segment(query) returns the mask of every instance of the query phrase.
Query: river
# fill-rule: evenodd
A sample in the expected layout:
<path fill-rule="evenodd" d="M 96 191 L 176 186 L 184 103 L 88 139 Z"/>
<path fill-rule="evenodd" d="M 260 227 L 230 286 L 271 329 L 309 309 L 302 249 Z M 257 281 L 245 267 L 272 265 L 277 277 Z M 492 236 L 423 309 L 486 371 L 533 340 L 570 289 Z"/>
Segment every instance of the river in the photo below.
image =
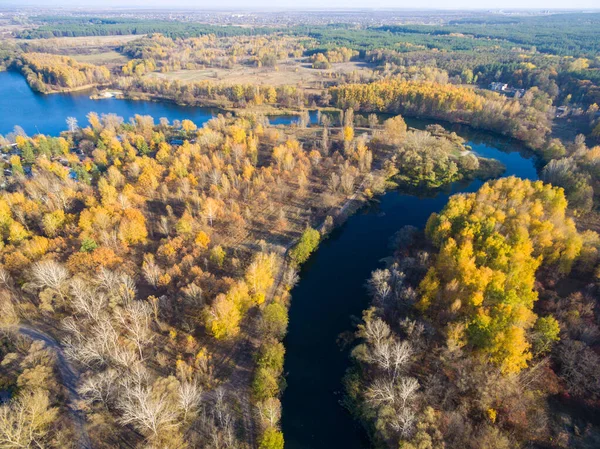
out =
<path fill-rule="evenodd" d="M 282 401 L 283 414 L 282 423 L 286 449 L 363 449 L 371 447 L 363 430 L 340 404 L 343 394 L 341 380 L 350 364 L 348 351 L 340 348 L 338 338 L 341 333 L 353 330 L 357 320 L 370 301 L 364 285 L 373 270 L 383 266 L 382 259 L 391 255 L 389 240 L 402 226 L 411 225 L 423 228 L 431 213 L 442 209 L 452 193 L 477 191 L 482 181 L 474 181 L 466 185 L 454 185 L 449 190 L 427 198 L 405 195 L 398 191 L 390 191 L 352 216 L 326 239 L 301 270 L 299 283 L 292 291 L 288 334 L 284 342 L 286 350 L 285 368 L 287 384 Z M 520 145 L 507 139 L 476 131 L 466 127 L 443 124 L 464 138 L 478 155 L 498 159 L 506 165 L 506 175 L 514 175 L 524 178 L 537 179 L 534 161 Z M 408 126 L 421 128 L 432 122 L 406 119 Z"/>
<path fill-rule="evenodd" d="M 364 449 L 370 447 L 363 431 L 339 403 L 343 394 L 341 380 L 349 364 L 348 353 L 337 344 L 339 334 L 352 330 L 356 319 L 369 304 L 364 285 L 372 270 L 382 265 L 381 259 L 390 255 L 389 240 L 404 225 L 423 227 L 431 213 L 442 209 L 452 193 L 478 190 L 482 182 L 474 181 L 468 184 L 455 185 L 433 196 L 421 198 L 390 191 L 351 217 L 322 243 L 318 250 L 302 268 L 300 275 L 301 281 L 292 291 L 289 332 L 285 340 L 286 354 L 285 370 L 288 386 L 284 393 L 282 426 L 286 441 L 286 449 Z M 184 107 L 169 103 L 110 99 L 90 100 L 88 94 L 67 94 L 41 95 L 33 92 L 19 73 L 0 73 L 0 134 L 9 134 L 17 124 L 29 134 L 41 133 L 57 135 L 66 129 L 66 117 L 73 116 L 83 125 L 89 112 L 114 113 L 127 119 L 137 114 L 172 120 L 192 119 L 199 126 L 219 112 L 208 108 Z M 522 147 L 513 141 L 465 127 L 443 124 L 464 138 L 477 154 L 504 162 L 507 174 L 532 179 L 537 179 L 534 161 Z M 407 119 L 407 125 L 421 129 L 433 121 Z M 291 117 L 276 117 L 271 123 L 286 124 L 296 119 Z"/>

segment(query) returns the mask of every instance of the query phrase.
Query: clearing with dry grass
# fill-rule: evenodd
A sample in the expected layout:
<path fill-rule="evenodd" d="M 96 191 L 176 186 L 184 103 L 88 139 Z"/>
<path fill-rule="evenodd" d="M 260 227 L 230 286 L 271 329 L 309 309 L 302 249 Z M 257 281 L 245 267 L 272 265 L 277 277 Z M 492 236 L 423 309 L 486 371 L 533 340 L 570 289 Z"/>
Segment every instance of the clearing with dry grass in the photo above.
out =
<path fill-rule="evenodd" d="M 325 70 L 313 69 L 305 59 L 289 59 L 278 64 L 277 68 L 265 67 L 236 66 L 231 69 L 214 67 L 195 70 L 181 70 L 164 73 L 151 73 L 146 76 L 163 79 L 187 82 L 194 82 L 207 80 L 227 84 L 251 84 L 273 86 L 292 85 L 301 86 L 308 90 L 321 90 L 333 82 L 337 73 L 350 74 L 355 71 L 370 70 L 369 66 L 360 62 L 350 62 L 333 64 L 331 69 Z"/>
<path fill-rule="evenodd" d="M 117 52 L 113 50 L 103 52 L 99 53 L 85 54 L 80 54 L 72 55 L 73 59 L 79 62 L 88 63 L 99 65 L 122 65 L 127 63 L 128 58 Z"/>

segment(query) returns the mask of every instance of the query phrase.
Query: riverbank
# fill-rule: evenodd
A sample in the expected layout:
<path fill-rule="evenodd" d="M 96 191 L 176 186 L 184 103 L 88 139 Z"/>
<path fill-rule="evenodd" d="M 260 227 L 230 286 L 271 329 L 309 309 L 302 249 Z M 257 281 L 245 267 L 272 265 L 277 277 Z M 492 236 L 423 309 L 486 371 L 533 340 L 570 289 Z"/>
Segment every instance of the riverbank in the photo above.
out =
<path fill-rule="evenodd" d="M 123 92 L 115 90 L 106 90 L 90 96 L 90 99 L 94 100 L 111 99 L 109 98 L 123 99 L 125 98 Z"/>
<path fill-rule="evenodd" d="M 110 84 L 98 85 L 100 84 L 89 84 L 80 86 L 72 87 L 66 87 L 58 88 L 45 84 L 46 87 L 48 87 L 48 90 L 39 90 L 30 85 L 29 86 L 31 89 L 40 94 L 46 95 L 63 94 L 84 93 L 82 92 L 92 91 L 95 89 L 101 89 L 110 86 Z"/>
<path fill-rule="evenodd" d="M 7 135 L 14 131 L 15 126 L 22 127 L 27 135 L 44 134 L 58 136 L 67 129 L 66 119 L 73 116 L 83 128 L 87 123 L 87 115 L 91 112 L 96 112 L 100 116 L 104 114 L 115 114 L 128 120 L 136 115 L 148 115 L 157 118 L 164 117 L 171 121 L 189 119 L 200 126 L 220 112 L 205 108 L 182 107 L 168 102 L 150 102 L 132 101 L 125 99 L 109 98 L 101 100 L 93 100 L 89 98 L 92 92 L 60 93 L 45 95 L 33 91 L 20 73 L 14 71 L 0 72 L 0 94 L 3 98 L 0 102 L 0 134 Z"/>
<path fill-rule="evenodd" d="M 331 106 L 318 106 L 307 108 L 284 107 L 267 104 L 237 107 L 231 101 L 215 100 L 203 98 L 193 102 L 176 100 L 167 96 L 147 93 L 138 91 L 123 91 L 119 89 L 116 82 L 106 84 L 99 84 L 82 86 L 73 88 L 55 89 L 48 92 L 40 92 L 48 95 L 59 94 L 75 94 L 95 89 L 105 89 L 109 92 L 116 92 L 120 94 L 105 98 L 101 93 L 91 95 L 89 99 L 96 100 L 112 98 L 122 100 L 141 101 L 170 104 L 176 105 L 180 107 L 193 109 L 197 108 L 212 109 L 225 114 L 229 113 L 239 116 L 257 114 L 274 117 L 300 117 L 308 111 L 316 111 L 323 114 L 338 115 L 342 112 L 339 108 Z M 476 126 L 468 121 L 459 118 L 449 119 L 447 115 L 433 114 L 414 114 L 409 111 L 402 115 L 406 118 L 424 119 L 442 123 L 463 125 L 479 131 L 493 133 L 519 142 L 531 150 L 539 154 L 539 148 L 530 145 L 524 140 L 520 140 L 510 132 L 496 129 L 488 129 Z M 361 117 L 365 124 L 372 111 L 360 109 L 356 113 L 356 117 Z M 392 117 L 398 113 L 384 112 L 375 112 L 378 117 Z M 12 70 L 16 73 L 20 74 L 27 83 L 26 77 L 18 70 Z"/>
<path fill-rule="evenodd" d="M 178 101 L 172 98 L 164 96 L 136 91 L 124 91 L 122 98 L 125 99 L 135 101 L 167 102 L 173 104 L 184 107 L 199 107 L 215 109 L 238 116 L 254 114 L 269 116 L 300 116 L 310 110 L 333 111 L 340 111 L 335 108 L 330 108 L 302 109 L 281 107 L 269 105 L 250 106 L 241 108 L 234 106 L 232 102 L 225 104 L 219 101 L 207 99 L 191 102 Z"/>
<path fill-rule="evenodd" d="M 319 251 L 319 246 L 325 242 L 330 234 L 335 233 L 344 226 L 344 223 L 360 210 L 367 208 L 370 201 L 375 199 L 374 204 L 378 203 L 379 199 L 385 195 L 387 191 L 403 192 L 391 180 L 390 175 L 383 168 L 372 172 L 362 178 L 352 194 L 341 203 L 331 208 L 321 222 L 313 225 L 316 231 L 308 229 L 304 233 L 314 233 L 318 231 L 319 239 L 317 244 L 308 248 L 308 254 Z M 288 319 L 290 309 L 297 300 L 294 294 L 289 292 L 291 285 L 283 281 L 285 273 L 291 269 L 300 269 L 302 274 L 306 264 L 311 263 L 303 258 L 299 266 L 290 251 L 301 245 L 304 239 L 304 234 L 299 242 L 293 242 L 285 248 L 278 274 L 276 283 L 271 293 L 268 297 L 266 304 L 276 303 L 284 305 L 287 311 Z M 487 178 L 501 174 L 498 170 L 504 171 L 505 165 L 491 158 L 477 157 L 481 164 L 481 170 L 472 173 L 471 180 L 483 176 Z M 385 188 L 371 193 L 372 184 L 376 178 L 386 179 L 382 184 Z M 384 166 L 387 159 L 384 155 L 380 155 L 379 165 Z M 278 381 L 278 385 L 285 385 L 285 373 Z M 439 192 L 443 189 L 428 189 L 428 193 Z M 256 373 L 261 373 L 258 365 Z M 311 388 L 306 383 L 303 388 Z M 299 279 L 303 283 L 303 275 Z M 464 157 L 468 154 L 460 154 Z"/>
<path fill-rule="evenodd" d="M 361 425 L 342 406 L 343 388 L 341 381 L 349 366 L 348 349 L 339 343 L 345 341 L 345 334 L 355 328 L 356 321 L 370 301 L 363 285 L 370 274 L 389 254 L 389 242 L 398 229 L 406 224 L 423 228 L 431 213 L 442 209 L 452 194 L 477 190 L 484 183 L 479 180 L 468 180 L 439 189 L 427 196 L 408 195 L 399 190 L 388 190 L 373 201 L 366 201 L 362 198 L 347 202 L 346 220 L 334 229 L 300 270 L 300 281 L 290 293 L 292 298 L 289 313 L 289 330 L 284 342 L 286 349 L 285 369 L 287 386 L 282 399 L 283 408 L 282 427 L 286 441 L 286 449 L 328 449 L 334 447 L 349 449 L 364 449 L 371 446 Z M 537 178 L 535 160 L 529 152 L 512 140 L 485 133 L 476 132 L 470 128 L 454 126 L 451 130 L 464 137 L 477 155 L 498 160 L 505 165 L 507 174 L 514 174 L 524 178 Z M 423 128 L 429 123 L 407 120 L 409 126 Z"/>
<path fill-rule="evenodd" d="M 75 93 L 89 91 L 95 89 L 106 87 L 107 85 L 89 84 L 75 87 L 67 88 L 68 87 L 58 89 L 54 88 L 50 90 L 43 92 L 39 92 L 47 95 L 56 94 L 62 94 Z"/>
<path fill-rule="evenodd" d="M 203 107 L 216 109 L 239 116 L 254 114 L 276 117 L 277 116 L 295 116 L 300 117 L 308 111 L 314 111 L 324 114 L 339 116 L 344 110 L 334 106 L 318 106 L 307 108 L 284 107 L 273 105 L 246 105 L 242 107 L 237 107 L 231 102 L 218 101 L 209 99 L 202 99 L 194 102 L 178 101 L 165 96 L 135 91 L 133 92 L 125 92 L 123 98 L 132 100 L 159 101 L 169 102 L 184 107 Z M 413 118 L 417 120 L 428 120 L 443 124 L 465 126 L 477 131 L 493 134 L 508 139 L 513 140 L 539 155 L 541 155 L 539 147 L 524 139 L 520 139 L 509 131 L 478 126 L 459 117 L 453 118 L 439 114 L 414 114 L 409 111 L 401 115 L 405 118 Z M 400 114 L 392 112 L 381 111 L 375 112 L 359 108 L 355 113 L 355 117 L 361 116 L 366 125 L 369 115 L 374 114 L 381 118 L 389 118 Z"/>

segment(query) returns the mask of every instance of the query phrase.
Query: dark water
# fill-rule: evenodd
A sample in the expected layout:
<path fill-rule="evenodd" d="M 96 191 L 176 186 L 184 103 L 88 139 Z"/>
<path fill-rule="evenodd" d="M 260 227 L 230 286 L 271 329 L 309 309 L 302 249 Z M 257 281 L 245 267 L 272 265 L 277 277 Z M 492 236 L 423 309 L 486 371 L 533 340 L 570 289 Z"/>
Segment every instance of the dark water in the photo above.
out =
<path fill-rule="evenodd" d="M 113 113 L 127 120 L 137 114 L 154 116 L 156 122 L 163 116 L 171 121 L 189 119 L 200 126 L 214 116 L 219 113 L 219 110 L 210 108 L 187 107 L 165 102 L 138 101 L 113 99 L 91 100 L 88 93 L 63 94 L 42 95 L 32 91 L 21 74 L 13 72 L 1 72 L 0 77 L 0 134 L 5 135 L 13 131 L 16 125 L 21 126 L 28 135 L 41 134 L 57 135 L 67 129 L 66 118 L 71 116 L 77 118 L 80 126 L 85 126 L 87 122 L 86 115 L 92 111 L 101 114 Z M 269 119 L 272 124 L 288 124 L 298 118 L 287 116 L 280 116 Z M 316 114 L 310 113 L 313 120 Z"/>
<path fill-rule="evenodd" d="M 339 403 L 343 395 L 341 380 L 350 364 L 347 351 L 341 350 L 337 340 L 340 333 L 351 330 L 353 325 L 352 317 L 359 317 L 370 302 L 363 285 L 375 268 L 382 266 L 381 259 L 390 255 L 389 240 L 402 226 L 411 225 L 422 228 L 431 213 L 442 209 L 452 193 L 476 191 L 481 185 L 481 181 L 474 181 L 467 185 L 453 186 L 450 190 L 428 198 L 420 198 L 392 191 L 385 194 L 375 203 L 359 211 L 322 243 L 318 250 L 302 268 L 299 283 L 292 291 L 289 331 L 285 341 L 287 384 L 282 400 L 283 410 L 282 425 L 287 449 L 364 449 L 370 447 L 364 432 Z M 474 151 L 485 157 L 498 159 L 507 166 L 505 175 L 514 175 L 524 178 L 537 179 L 534 162 L 520 146 L 508 140 L 462 127 L 446 126 L 469 141 Z M 432 122 L 406 119 L 409 126 L 421 128 Z"/>
<path fill-rule="evenodd" d="M 283 414 L 282 425 L 286 441 L 286 449 L 363 449 L 369 447 L 363 432 L 339 403 L 343 395 L 341 380 L 349 364 L 347 352 L 340 350 L 337 340 L 339 334 L 352 329 L 352 317 L 359 317 L 369 301 L 363 285 L 373 269 L 381 265 L 380 260 L 390 254 L 388 243 L 393 234 L 404 225 L 423 227 L 430 214 L 443 208 L 451 194 L 461 191 L 476 191 L 482 182 L 474 181 L 467 185 L 457 185 L 428 199 L 405 195 L 394 191 L 384 194 L 379 201 L 359 211 L 322 243 L 318 251 L 302 268 L 300 284 L 292 291 L 289 332 L 285 342 L 287 352 L 285 367 L 288 385 L 283 397 Z M 208 108 L 183 107 L 168 103 L 119 100 L 115 99 L 89 100 L 89 94 L 45 96 L 32 92 L 21 75 L 16 73 L 0 73 L 0 134 L 7 134 L 18 124 L 30 135 L 38 133 L 57 135 L 66 129 L 66 117 L 75 116 L 81 126 L 87 123 L 86 116 L 89 112 L 114 113 L 127 119 L 137 114 L 172 120 L 192 119 L 199 126 L 219 112 Z M 483 156 L 500 160 L 507 166 L 506 174 L 533 179 L 537 177 L 533 159 L 518 145 L 509 140 L 467 128 L 442 124 L 468 140 L 474 151 Z M 434 121 L 406 119 L 409 126 L 421 129 Z M 297 119 L 293 117 L 272 118 L 271 123 L 286 124 Z M 315 121 L 314 112 L 310 118 Z"/>

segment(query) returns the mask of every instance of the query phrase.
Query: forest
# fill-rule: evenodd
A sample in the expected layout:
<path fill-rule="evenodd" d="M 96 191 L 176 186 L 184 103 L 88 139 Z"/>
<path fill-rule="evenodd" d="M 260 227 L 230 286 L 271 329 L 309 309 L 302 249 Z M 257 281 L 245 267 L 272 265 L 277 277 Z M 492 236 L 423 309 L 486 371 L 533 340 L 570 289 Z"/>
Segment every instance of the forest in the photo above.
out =
<path fill-rule="evenodd" d="M 225 108 L 270 105 L 291 109 L 323 106 L 352 107 L 362 111 L 379 110 L 457 121 L 451 104 L 442 105 L 444 113 L 409 104 L 392 108 L 349 98 L 348 89 L 359 89 L 353 84 L 367 84 L 369 89 L 401 82 L 427 81 L 445 85 L 443 89 L 468 88 L 490 101 L 489 85 L 505 82 L 511 94 L 500 91 L 500 96 L 518 101 L 498 103 L 489 112 L 504 117 L 486 117 L 474 125 L 512 136 L 537 149 L 543 144 L 556 108 L 565 107 L 576 132 L 595 142 L 600 134 L 597 110 L 600 99 L 598 80 L 599 61 L 595 51 L 594 26 L 597 14 L 562 14 L 558 16 L 529 16 L 506 18 L 483 15 L 477 19 L 451 20 L 442 26 L 414 25 L 367 27 L 344 24 L 306 27 L 298 25 L 288 27 L 264 26 L 259 28 L 115 18 L 49 16 L 34 18 L 38 26 L 15 35 L 16 54 L 11 66 L 25 68 L 28 80 L 36 90 L 47 92 L 59 90 L 54 74 L 43 73 L 39 64 L 28 64 L 25 58 L 41 59 L 40 53 L 55 53 L 77 59 L 77 48 L 62 48 L 46 37 L 65 36 L 140 36 L 108 49 L 126 59 L 123 64 L 109 66 L 110 78 L 104 73 L 90 76 L 90 67 L 77 67 L 68 78 L 78 86 L 105 87 L 108 77 L 113 88 L 124 90 L 128 96 L 155 95 L 184 104 L 197 104 L 201 100 Z M 270 95 L 249 93 L 251 84 L 264 92 L 271 87 L 289 92 L 293 98 L 278 102 Z M 65 64 L 72 68 L 85 63 L 56 58 L 54 72 L 65 71 Z M 38 34 L 54 27 L 71 33 Z M 85 82 L 74 81 L 80 77 L 75 71 L 84 72 Z M 236 92 L 224 92 L 225 87 L 235 87 Z M 99 63 L 97 71 L 106 71 Z M 212 86 L 197 88 L 200 83 Z M 553 32 L 559 26 L 562 33 Z M 89 51 L 82 45 L 81 52 Z"/>
<path fill-rule="evenodd" d="M 349 84 L 331 89 L 333 103 L 342 108 L 354 108 L 366 111 L 396 113 L 436 118 L 454 122 L 464 122 L 479 128 L 486 129 L 511 136 L 523 141 L 533 148 L 541 148 L 550 129 L 548 112 L 550 104 L 548 96 L 536 89 L 530 90 L 528 97 L 519 102 L 494 93 L 479 94 L 471 89 L 432 82 L 416 82 L 396 80 L 363 84 Z"/>
<path fill-rule="evenodd" d="M 348 328 L 333 339 L 348 368 L 333 394 L 377 448 L 588 448 L 600 445 L 597 417 L 600 398 L 599 318 L 600 76 L 599 13 L 431 13 L 393 22 L 369 11 L 354 15 L 255 13 L 245 18 L 225 11 L 209 19 L 152 13 L 30 13 L 15 14 L 7 29 L 0 18 L 0 70 L 18 71 L 39 96 L 73 92 L 100 101 L 141 100 L 127 104 L 172 103 L 173 109 L 214 107 L 206 123 L 138 115 L 128 117 L 92 112 L 66 118 L 63 133 L 27 135 L 18 124 L 0 143 L 0 447 L 280 449 L 298 443 L 285 432 L 289 329 L 295 287 L 311 269 L 313 253 L 357 210 L 376 215 L 387 191 L 436 205 L 426 224 L 397 228 L 387 257 L 368 267 L 362 318 L 348 317 Z M 504 175 L 511 159 L 508 148 L 533 167 L 527 179 Z M 326 305 L 337 290 L 324 287 L 314 314 L 332 312 Z M 485 133 L 486 139 L 462 138 L 465 131 Z M 491 147 L 500 160 L 483 157 Z"/>
<path fill-rule="evenodd" d="M 31 87 L 38 92 L 46 93 L 50 90 L 56 90 L 76 88 L 105 84 L 109 81 L 111 76 L 109 71 L 106 67 L 80 63 L 77 62 L 71 58 L 62 56 L 53 56 L 42 53 L 25 53 L 20 60 L 16 60 L 13 64 L 20 69 Z"/>
<path fill-rule="evenodd" d="M 122 19 L 118 18 L 86 17 L 80 18 L 74 17 L 42 16 L 35 19 L 44 24 L 32 30 L 23 31 L 17 34 L 17 37 L 25 39 L 57 37 L 124 35 L 142 35 L 159 32 L 171 37 L 195 37 L 212 34 L 221 36 L 254 35 L 257 31 L 253 28 L 215 26 L 193 23 L 185 23 L 170 21 L 154 21 L 139 19 Z M 259 34 L 268 34 L 270 30 L 258 31 Z"/>
<path fill-rule="evenodd" d="M 349 195 L 369 197 L 385 189 L 385 180 L 393 174 L 394 146 L 408 131 L 401 117 L 354 132 L 354 116 L 348 110 L 338 131 L 323 117 L 321 127 L 272 127 L 262 116 L 212 118 L 202 129 L 187 119 L 173 124 L 140 115 L 128 122 L 114 115 L 89 114 L 87 127 L 70 120 L 70 130 L 59 137 L 17 135 L 15 152 L 10 157 L 9 185 L 0 198 L 3 327 L 16 324 L 18 331 L 4 335 L 3 360 L 11 365 L 1 381 L 15 398 L 1 408 L 0 440 L 26 446 L 35 441 L 57 448 L 74 435 L 83 418 L 89 422 L 85 435 L 98 447 L 113 447 L 121 439 L 158 448 L 167 441 L 177 447 L 234 447 L 257 437 L 260 447 L 281 448 L 284 441 L 278 426 L 284 350 L 281 340 L 286 332 L 290 288 L 297 282 L 296 268 L 305 262 L 331 227 Z M 420 150 L 422 155 L 460 143 L 442 129 L 431 130 L 438 135 L 430 150 Z M 68 368 L 79 372 L 79 383 L 69 392 L 55 380 Z M 47 346 L 26 342 L 30 333 L 43 335 Z M 50 354 L 57 346 L 63 351 L 57 360 Z M 32 410 L 29 396 L 40 399 Z"/>
<path fill-rule="evenodd" d="M 394 241 L 394 256 L 386 268 L 375 270 L 366 284 L 373 300 L 356 332 L 356 344 L 351 354 L 356 364 L 346 375 L 347 406 L 367 427 L 375 442 L 385 447 L 419 448 L 426 447 L 466 447 L 511 448 L 552 443 L 552 447 L 575 447 L 573 440 L 552 408 L 550 398 L 563 395 L 573 402 L 594 404 L 598 396 L 598 358 L 590 347 L 590 340 L 579 332 L 588 325 L 597 330 L 594 307 L 581 316 L 576 311 L 590 305 L 597 287 L 599 235 L 591 230 L 579 231 L 569 216 L 564 191 L 552 185 L 511 177 L 485 183 L 476 193 L 453 195 L 442 211 L 431 216 L 424 231 L 411 227 L 400 229 Z M 586 279 L 592 283 L 566 296 L 553 289 L 557 281 L 571 277 Z M 594 431 L 588 428 L 579 435 L 577 447 L 593 446 Z"/>
<path fill-rule="evenodd" d="M 323 46 L 340 46 L 348 43 L 365 48 L 378 48 L 391 47 L 398 41 L 456 51 L 483 46 L 514 44 L 534 47 L 545 53 L 575 56 L 596 56 L 599 48 L 594 32 L 599 20 L 597 14 L 580 14 L 573 13 L 552 16 L 503 18 L 491 15 L 474 20 L 452 20 L 443 26 L 411 25 L 398 26 L 368 27 L 363 30 L 340 24 L 336 26 L 312 26 L 309 33 L 303 26 L 292 26 L 289 32 L 317 38 Z M 141 34 L 160 32 L 170 37 L 195 37 L 211 34 L 222 36 L 266 34 L 282 31 L 284 27 L 259 27 L 214 26 L 201 24 L 143 20 L 125 18 L 79 17 L 41 16 L 35 19 L 43 25 L 34 29 L 21 32 L 17 36 L 24 39 L 55 37 Z M 557 34 L 553 31 L 558 24 L 565 34 Z M 458 33 L 474 37 L 473 44 Z M 485 43 L 490 38 L 498 42 Z"/>
<path fill-rule="evenodd" d="M 562 16 L 551 15 L 547 16 L 506 18 L 489 17 L 475 20 L 461 19 L 450 21 L 445 27 L 425 26 L 413 26 L 385 27 L 381 29 L 395 33 L 406 33 L 444 35 L 451 35 L 455 33 L 470 35 L 476 38 L 487 38 L 507 41 L 515 44 L 533 46 L 538 50 L 545 53 L 578 57 L 583 56 L 596 56 L 600 48 L 600 44 L 595 38 L 594 27 L 598 26 L 599 20 L 598 14 L 569 14 Z M 558 34 L 554 31 L 559 23 L 563 33 Z"/>

